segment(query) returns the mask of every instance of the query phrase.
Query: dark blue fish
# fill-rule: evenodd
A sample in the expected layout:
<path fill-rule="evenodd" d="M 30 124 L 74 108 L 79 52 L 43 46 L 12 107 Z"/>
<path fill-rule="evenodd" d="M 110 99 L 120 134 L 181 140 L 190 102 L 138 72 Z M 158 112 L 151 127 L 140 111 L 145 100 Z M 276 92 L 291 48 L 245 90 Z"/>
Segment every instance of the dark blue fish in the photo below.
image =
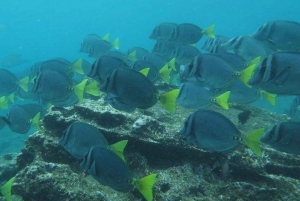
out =
<path fill-rule="evenodd" d="M 279 20 L 277 21 L 272 21 L 265 24 L 260 27 L 259 28 L 252 36 L 255 39 L 261 42 L 265 45 L 273 49 L 284 51 L 300 51 L 300 24 L 299 22 L 289 21 Z"/>
<path fill-rule="evenodd" d="M 166 41 L 170 40 L 171 35 L 173 30 L 176 28 L 177 28 L 177 24 L 173 23 L 169 23 L 165 22 L 167 23 L 162 23 L 156 26 L 149 37 L 151 39 L 161 40 Z"/>
<path fill-rule="evenodd" d="M 230 40 L 230 38 L 225 36 L 216 35 L 215 38 L 207 38 L 207 39 L 204 44 L 202 48 L 203 49 L 209 53 L 227 53 L 226 49 L 221 46 L 221 45 L 229 40 Z"/>
<path fill-rule="evenodd" d="M 122 141 L 113 145 L 114 146 L 109 146 L 107 141 L 106 139 L 100 131 L 95 127 L 86 123 L 82 122 L 75 122 L 70 125 L 67 128 L 60 139 L 59 144 L 64 147 L 64 149 L 68 151 L 73 157 L 80 159 L 84 158 L 85 154 L 94 146 L 98 146 L 97 145 L 109 148 L 117 154 L 124 160 L 123 151 L 126 145 L 127 141 Z"/>
<path fill-rule="evenodd" d="M 4 69 L 0 69 L 0 95 L 8 95 L 15 92 L 18 88 L 19 86 L 23 88 L 23 90 L 28 91 L 28 82 L 29 78 L 28 77 L 23 79 L 19 81 L 17 77 L 12 73 L 9 71 Z"/>
<path fill-rule="evenodd" d="M 262 142 L 269 145 L 273 148 L 279 151 L 300 155 L 300 145 L 299 147 L 300 141 L 300 122 L 282 122 L 274 126 L 268 131 L 265 134 L 261 139 L 261 143 Z"/>
<path fill-rule="evenodd" d="M 230 152 L 235 150 L 240 144 L 240 139 L 255 153 L 259 155 L 261 154 L 259 143 L 259 139 L 263 133 L 263 129 L 256 130 L 248 135 L 242 136 L 240 131 L 236 127 L 229 119 L 220 113 L 209 110 L 198 110 L 191 114 L 184 123 L 184 127 L 180 131 L 180 135 L 186 139 L 186 143 L 191 143 L 195 145 L 199 148 L 208 150 L 212 151 L 223 152 Z"/>
<path fill-rule="evenodd" d="M 93 146 L 85 156 L 83 161 L 80 165 L 83 169 L 87 171 L 92 177 L 102 184 L 110 187 L 115 190 L 123 192 L 127 192 L 136 187 L 145 198 L 148 201 L 152 201 L 153 199 L 152 189 L 155 182 L 156 174 L 152 174 L 143 178 L 139 180 L 134 177 L 131 171 L 127 165 L 113 152 L 105 147 L 101 146 Z"/>
<path fill-rule="evenodd" d="M 89 53 L 90 58 L 91 57 L 98 58 L 109 53 L 112 48 L 119 49 L 119 40 L 118 38 L 112 43 L 108 42 L 110 41 L 104 40 L 98 40 L 94 42 L 91 46 Z"/>
<path fill-rule="evenodd" d="M 300 94 L 300 53 L 292 52 L 277 52 L 272 54 L 265 58 L 255 70 L 252 77 L 247 84 L 258 87 L 270 93 L 277 94 L 281 94 L 296 95 Z"/>
<path fill-rule="evenodd" d="M 103 83 L 108 75 L 111 74 L 114 69 L 119 68 L 129 68 L 129 66 L 121 59 L 115 57 L 109 56 L 103 56 L 99 58 L 92 64 L 92 66 L 90 71 L 87 76 L 96 80 L 101 83 Z"/>
<path fill-rule="evenodd" d="M 180 64 L 181 65 L 185 65 L 190 62 L 193 58 L 202 53 L 195 47 L 191 45 L 180 45 L 176 47 L 176 48 L 173 52 L 171 58 L 175 58 L 176 63 Z"/>
<path fill-rule="evenodd" d="M 285 113 L 286 114 L 294 121 L 300 121 L 300 96 L 296 96 L 293 100 L 293 101 L 289 108 Z"/>
<path fill-rule="evenodd" d="M 129 49 L 127 53 L 127 56 L 129 60 L 134 61 L 138 60 L 142 60 L 143 56 L 147 54 L 148 52 L 149 54 L 149 51 L 141 47 L 134 47 L 130 49 Z"/>
<path fill-rule="evenodd" d="M 90 53 L 91 48 L 93 44 L 97 41 L 102 40 L 102 38 L 96 34 L 91 34 L 87 35 L 84 39 L 84 40 L 81 45 L 80 52 Z"/>
<path fill-rule="evenodd" d="M 152 53 L 158 54 L 164 58 L 168 60 L 172 59 L 172 55 L 175 50 L 180 44 L 181 43 L 177 43 L 168 41 L 157 41 L 154 46 L 152 50 Z"/>

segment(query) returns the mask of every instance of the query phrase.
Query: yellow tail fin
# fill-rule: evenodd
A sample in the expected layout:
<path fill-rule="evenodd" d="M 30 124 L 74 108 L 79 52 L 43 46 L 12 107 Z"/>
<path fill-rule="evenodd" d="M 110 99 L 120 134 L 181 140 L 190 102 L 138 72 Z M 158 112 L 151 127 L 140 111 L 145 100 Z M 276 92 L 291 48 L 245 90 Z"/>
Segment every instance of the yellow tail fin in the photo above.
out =
<path fill-rule="evenodd" d="M 39 126 L 40 114 L 40 112 L 38 112 L 33 118 L 32 120 L 31 118 L 31 123 L 37 130 L 41 130 Z"/>
<path fill-rule="evenodd" d="M 257 129 L 244 136 L 243 140 L 244 144 L 250 148 L 256 155 L 261 156 L 262 154 L 260 147 L 260 138 L 263 136 L 264 132 L 264 128 L 259 128 L 261 129 Z"/>
<path fill-rule="evenodd" d="M 250 61 L 250 62 L 248 66 L 250 66 L 254 64 L 257 66 L 260 62 L 261 60 L 261 56 L 259 56 L 257 57 Z"/>
<path fill-rule="evenodd" d="M 117 38 L 113 41 L 112 45 L 115 49 L 119 49 L 119 38 Z"/>
<path fill-rule="evenodd" d="M 78 98 L 80 103 L 81 102 L 83 101 L 83 94 L 86 84 L 88 80 L 89 79 L 84 79 L 83 81 L 78 84 L 74 87 L 74 92 Z"/>
<path fill-rule="evenodd" d="M 0 109 L 7 109 L 8 105 L 8 100 L 5 96 L 1 96 L 3 97 L 0 97 Z"/>
<path fill-rule="evenodd" d="M 29 77 L 25 77 L 19 81 L 19 86 L 26 92 L 28 92 L 28 87 Z"/>
<path fill-rule="evenodd" d="M 172 90 L 161 95 L 159 98 L 160 103 L 170 112 L 173 113 L 175 113 L 176 109 L 176 101 L 179 94 L 179 89 L 176 89 Z"/>
<path fill-rule="evenodd" d="M 84 74 L 84 72 L 82 68 L 83 59 L 79 58 L 81 59 L 76 60 L 74 64 L 71 66 L 71 70 L 74 72 L 78 73 L 79 74 Z"/>
<path fill-rule="evenodd" d="M 135 61 L 137 60 L 136 55 L 136 50 L 132 51 L 132 52 L 128 54 L 127 58 L 130 60 Z"/>
<path fill-rule="evenodd" d="M 170 82 L 170 74 L 172 70 L 171 68 L 168 68 L 168 64 L 165 65 L 160 69 L 159 74 L 161 78 L 165 83 L 169 84 Z"/>
<path fill-rule="evenodd" d="M 93 80 L 93 81 L 89 83 L 89 84 L 85 86 L 84 92 L 91 95 L 96 96 L 100 96 L 100 92 L 98 88 L 98 84 L 97 81 Z"/>
<path fill-rule="evenodd" d="M 151 174 L 149 175 L 133 182 L 135 186 L 144 197 L 147 201 L 153 201 L 153 187 L 155 183 L 157 174 Z"/>
<path fill-rule="evenodd" d="M 227 110 L 229 109 L 228 103 L 228 99 L 230 95 L 230 93 L 232 92 L 228 91 L 224 93 L 215 98 L 217 104 L 218 104 L 222 107 Z"/>
<path fill-rule="evenodd" d="M 147 77 L 147 76 L 149 72 L 150 68 L 145 68 L 139 71 L 139 72 L 143 74 L 143 75 Z"/>
<path fill-rule="evenodd" d="M 106 41 L 109 41 L 109 33 L 107 33 L 102 39 Z"/>
<path fill-rule="evenodd" d="M 172 58 L 168 63 L 168 66 L 175 71 L 176 71 L 176 65 L 175 67 L 176 62 L 176 58 Z"/>
<path fill-rule="evenodd" d="M 128 140 L 124 140 L 120 141 L 116 143 L 109 146 L 109 149 L 115 153 L 125 162 L 125 158 L 123 154 L 123 152 L 128 142 Z"/>
<path fill-rule="evenodd" d="M 277 95 L 276 94 L 272 94 L 265 91 L 262 91 L 261 93 L 263 98 L 265 98 L 271 105 L 275 105 L 276 103 L 276 97 Z"/>
<path fill-rule="evenodd" d="M 203 33 L 211 38 L 215 38 L 214 32 L 213 34 L 215 28 L 215 24 L 212 25 L 208 27 L 208 28 L 203 31 Z"/>
<path fill-rule="evenodd" d="M 251 87 L 248 83 L 248 82 L 252 76 L 253 73 L 257 65 L 256 64 L 252 64 L 246 68 L 242 71 L 241 72 L 240 77 L 239 77 L 243 83 L 249 87 Z"/>
<path fill-rule="evenodd" d="M 15 179 L 15 177 L 13 177 L 8 181 L 6 181 L 8 182 L 4 184 L 1 189 L 1 192 L 4 197 L 6 201 L 12 201 L 11 195 L 11 191 L 12 185 Z"/>
<path fill-rule="evenodd" d="M 8 100 L 12 103 L 16 102 L 15 101 L 15 96 L 13 92 L 12 95 L 11 93 L 8 97 Z"/>

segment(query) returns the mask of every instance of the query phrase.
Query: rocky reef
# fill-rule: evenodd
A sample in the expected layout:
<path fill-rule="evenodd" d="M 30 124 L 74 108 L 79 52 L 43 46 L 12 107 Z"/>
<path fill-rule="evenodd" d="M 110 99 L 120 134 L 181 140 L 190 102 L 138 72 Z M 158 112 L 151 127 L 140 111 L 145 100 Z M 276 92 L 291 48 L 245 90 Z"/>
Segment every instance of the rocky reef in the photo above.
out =
<path fill-rule="evenodd" d="M 127 193 L 121 193 L 99 183 L 90 176 L 85 174 L 79 167 L 80 160 L 74 158 L 65 151 L 58 143 L 60 137 L 67 126 L 75 121 L 82 121 L 96 126 L 104 135 L 110 144 L 125 139 L 129 140 L 124 153 L 128 165 L 134 173 L 135 177 L 140 178 L 151 173 L 157 173 L 157 180 L 154 187 L 154 200 L 161 201 L 214 201 L 218 200 L 231 201 L 253 201 L 268 200 L 279 201 L 286 200 L 290 201 L 299 200 L 300 194 L 299 188 L 300 184 L 300 160 L 299 156 L 279 152 L 262 145 L 263 157 L 255 156 L 247 147 L 241 145 L 239 149 L 232 153 L 226 154 L 211 152 L 198 149 L 193 146 L 185 145 L 178 133 L 182 126 L 185 119 L 193 111 L 179 108 L 175 114 L 170 114 L 158 104 L 146 111 L 136 111 L 132 113 L 125 113 L 115 110 L 101 100 L 85 100 L 84 102 L 73 107 L 65 108 L 52 107 L 41 123 L 41 129 L 30 136 L 21 152 L 9 166 L 13 167 L 10 176 L 16 173 L 16 178 L 12 188 L 13 200 L 34 201 L 110 201 L 145 200 L 135 188 Z M 223 110 L 218 107 L 211 108 L 222 113 L 230 119 L 244 134 L 261 127 L 268 129 L 278 122 L 288 120 L 285 116 L 279 115 L 247 105 L 232 105 L 229 110 Z M 245 110 L 251 110 L 250 119 L 243 125 L 238 122 L 238 114 Z M 8 179 L 5 175 L 0 173 L 3 181 Z"/>

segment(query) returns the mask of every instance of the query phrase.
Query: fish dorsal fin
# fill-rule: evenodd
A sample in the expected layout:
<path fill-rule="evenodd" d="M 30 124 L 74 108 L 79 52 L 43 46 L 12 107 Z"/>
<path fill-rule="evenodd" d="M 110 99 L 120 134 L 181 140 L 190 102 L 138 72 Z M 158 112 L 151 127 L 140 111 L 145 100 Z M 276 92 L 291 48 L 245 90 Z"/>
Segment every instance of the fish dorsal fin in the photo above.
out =
<path fill-rule="evenodd" d="M 125 158 L 123 154 L 123 152 L 128 142 L 128 140 L 124 140 L 120 141 L 116 143 L 109 146 L 109 149 L 115 153 L 125 162 Z"/>
<path fill-rule="evenodd" d="M 84 72 L 82 68 L 83 59 L 81 58 L 75 61 L 75 63 L 71 66 L 71 70 L 74 72 L 78 73 L 79 74 L 84 74 Z"/>
<path fill-rule="evenodd" d="M 85 86 L 84 91 L 85 93 L 95 96 L 100 96 L 100 90 L 98 89 L 98 85 L 97 81 L 93 80 L 93 81 L 89 83 L 89 84 Z"/>
<path fill-rule="evenodd" d="M 229 109 L 228 102 L 229 97 L 231 92 L 229 91 L 228 91 L 224 93 L 215 98 L 216 103 L 222 107 L 223 108 L 227 110 Z"/>
<path fill-rule="evenodd" d="M 157 174 L 151 174 L 147 176 L 135 181 L 134 184 L 135 186 L 147 201 L 153 201 L 153 187 L 155 183 Z"/>
<path fill-rule="evenodd" d="M 213 34 L 215 28 L 215 24 L 212 25 L 208 27 L 208 28 L 203 31 L 203 35 L 204 34 L 210 37 L 211 38 L 215 38 L 214 32 Z"/>
<path fill-rule="evenodd" d="M 243 139 L 244 144 L 250 148 L 256 155 L 261 156 L 262 154 L 260 147 L 260 140 L 264 133 L 264 128 L 260 128 L 258 129 L 257 129 L 244 136 Z"/>
<path fill-rule="evenodd" d="M 147 76 L 149 72 L 150 68 L 145 68 L 139 71 L 141 74 L 142 74 L 147 77 Z"/>
<path fill-rule="evenodd" d="M 119 49 L 119 38 L 118 37 L 113 41 L 112 45 L 115 49 Z"/>
<path fill-rule="evenodd" d="M 88 171 L 89 174 L 96 176 L 97 174 L 95 161 L 94 160 L 91 166 Z"/>
<path fill-rule="evenodd" d="M 15 177 L 13 177 L 9 180 L 2 186 L 1 191 L 1 192 L 4 197 L 6 201 L 12 201 L 11 195 L 11 191 L 12 185 L 15 179 Z"/>
<path fill-rule="evenodd" d="M 173 113 L 175 113 L 176 109 L 176 104 L 177 98 L 179 94 L 180 90 L 179 89 L 176 89 L 169 91 L 161 95 L 159 98 L 160 103 L 170 112 Z"/>

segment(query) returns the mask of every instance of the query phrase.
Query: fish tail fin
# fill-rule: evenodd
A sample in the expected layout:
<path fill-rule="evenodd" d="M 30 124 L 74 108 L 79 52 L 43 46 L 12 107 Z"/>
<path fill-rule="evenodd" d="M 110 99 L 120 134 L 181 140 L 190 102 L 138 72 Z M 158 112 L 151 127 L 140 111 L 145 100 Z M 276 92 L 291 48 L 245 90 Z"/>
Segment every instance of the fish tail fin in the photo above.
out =
<path fill-rule="evenodd" d="M 176 109 L 176 101 L 179 94 L 179 89 L 176 89 L 169 91 L 161 95 L 159 98 L 160 103 L 170 112 L 173 113 L 175 113 Z"/>
<path fill-rule="evenodd" d="M 271 105 L 275 105 L 276 103 L 276 96 L 278 95 L 270 93 L 269 93 L 265 91 L 262 92 L 262 97 L 266 99 Z"/>
<path fill-rule="evenodd" d="M 1 191 L 2 194 L 6 201 L 12 201 L 11 195 L 11 191 L 12 185 L 15 179 L 15 177 L 13 177 L 9 180 L 2 186 Z"/>
<path fill-rule="evenodd" d="M 128 142 L 128 140 L 124 140 L 120 141 L 109 146 L 110 150 L 117 154 L 125 163 L 125 158 L 123 154 L 123 152 Z"/>
<path fill-rule="evenodd" d="M 127 57 L 129 60 L 136 61 L 137 60 L 136 55 L 136 50 L 135 50 L 131 52 L 130 52 Z"/>
<path fill-rule="evenodd" d="M 256 155 L 261 156 L 262 154 L 260 147 L 260 139 L 264 133 L 264 128 L 260 128 L 251 132 L 245 136 L 244 136 L 243 140 L 244 144 L 250 148 Z"/>
<path fill-rule="evenodd" d="M 93 81 L 89 83 L 89 84 L 85 86 L 84 91 L 85 93 L 95 96 L 100 96 L 100 92 L 97 85 L 98 85 L 97 81 L 93 80 Z"/>
<path fill-rule="evenodd" d="M 88 80 L 89 79 L 84 79 L 83 81 L 78 84 L 74 87 L 74 92 L 78 98 L 80 103 L 81 102 L 83 101 L 83 94 L 86 84 Z"/>
<path fill-rule="evenodd" d="M 0 97 L 0 108 L 2 109 L 6 109 L 8 106 L 8 100 L 5 96 L 1 96 L 3 97 Z"/>
<path fill-rule="evenodd" d="M 145 68 L 139 71 L 141 74 L 142 74 L 147 77 L 147 76 L 149 72 L 150 68 Z"/>
<path fill-rule="evenodd" d="M 19 86 L 26 92 L 28 92 L 28 87 L 29 77 L 26 77 L 22 78 L 19 82 Z"/>
<path fill-rule="evenodd" d="M 250 61 L 249 65 L 248 66 L 255 64 L 256 66 L 260 63 L 261 59 L 261 56 L 259 56 Z"/>
<path fill-rule="evenodd" d="M 253 73 L 257 65 L 258 64 L 252 64 L 250 65 L 242 71 L 241 72 L 240 77 L 239 77 L 243 83 L 249 87 L 251 87 L 248 83 L 248 82 L 252 76 Z"/>
<path fill-rule="evenodd" d="M 164 65 L 161 69 L 160 68 L 159 75 L 164 82 L 168 84 L 170 83 L 170 74 L 172 70 L 172 68 L 168 68 L 168 64 Z"/>
<path fill-rule="evenodd" d="M 15 101 L 15 97 L 14 93 L 10 94 L 8 97 L 8 101 L 10 101 L 12 103 L 16 102 Z"/>
<path fill-rule="evenodd" d="M 230 93 L 232 92 L 228 91 L 224 93 L 215 98 L 217 104 L 221 106 L 223 108 L 227 110 L 229 109 L 228 103 L 228 99 L 230 95 Z"/>
<path fill-rule="evenodd" d="M 41 115 L 39 111 L 33 118 L 32 120 L 31 118 L 31 123 L 37 130 L 41 130 L 39 126 L 40 116 Z"/>
<path fill-rule="evenodd" d="M 106 41 L 109 41 L 109 38 L 110 34 L 108 33 L 104 35 L 102 39 Z"/>
<path fill-rule="evenodd" d="M 81 58 L 75 61 L 75 63 L 71 66 L 71 70 L 74 72 L 78 73 L 79 74 L 84 74 L 84 72 L 82 68 L 83 59 Z"/>
<path fill-rule="evenodd" d="M 208 27 L 208 28 L 203 31 L 203 33 L 211 38 L 215 38 L 214 32 L 213 34 L 215 28 L 215 24 L 212 25 Z"/>
<path fill-rule="evenodd" d="M 153 199 L 153 187 L 155 183 L 157 174 L 151 174 L 138 180 L 134 182 L 135 184 L 135 186 L 147 201 L 152 201 Z"/>
<path fill-rule="evenodd" d="M 119 49 L 119 38 L 118 37 L 113 41 L 112 45 L 115 49 Z"/>
<path fill-rule="evenodd" d="M 176 68 L 175 63 L 176 65 L 176 58 L 175 57 L 173 58 L 168 62 L 168 66 L 175 71 L 177 71 Z"/>

